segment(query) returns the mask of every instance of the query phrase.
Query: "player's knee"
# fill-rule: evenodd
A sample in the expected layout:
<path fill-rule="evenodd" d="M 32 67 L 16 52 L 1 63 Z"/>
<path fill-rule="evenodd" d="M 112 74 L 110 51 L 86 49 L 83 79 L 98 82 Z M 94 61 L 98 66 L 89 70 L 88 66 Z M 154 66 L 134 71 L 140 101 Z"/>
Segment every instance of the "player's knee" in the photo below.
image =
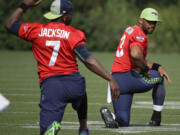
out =
<path fill-rule="evenodd" d="M 129 126 L 129 120 L 124 119 L 119 117 L 117 117 L 116 120 L 118 123 L 120 127 L 125 127 Z"/>
<path fill-rule="evenodd" d="M 46 129 L 47 128 L 40 127 L 40 135 L 43 135 L 45 133 Z"/>
<path fill-rule="evenodd" d="M 115 120 L 118 122 L 119 126 L 120 126 L 124 127 L 129 126 L 129 120 L 130 122 L 129 116 L 125 114 L 126 115 L 117 115 Z"/>
<path fill-rule="evenodd" d="M 87 119 L 87 98 L 86 93 L 82 98 L 82 100 L 76 104 L 73 104 L 73 108 L 77 111 L 79 120 L 83 119 Z"/>

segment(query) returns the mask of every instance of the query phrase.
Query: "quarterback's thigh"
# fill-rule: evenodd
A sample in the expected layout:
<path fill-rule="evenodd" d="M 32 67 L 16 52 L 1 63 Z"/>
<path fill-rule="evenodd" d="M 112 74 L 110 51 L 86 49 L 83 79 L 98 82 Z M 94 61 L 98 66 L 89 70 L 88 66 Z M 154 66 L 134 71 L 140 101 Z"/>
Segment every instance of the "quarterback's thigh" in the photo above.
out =
<path fill-rule="evenodd" d="M 64 90 L 65 92 L 64 86 L 61 82 L 53 78 L 51 78 L 42 83 L 41 87 L 42 91 L 41 89 L 40 107 L 41 108 L 40 117 L 40 127 L 45 128 L 46 128 L 54 121 L 61 122 L 64 112 L 67 103 L 68 103 L 65 99 Z"/>
<path fill-rule="evenodd" d="M 122 94 L 135 93 L 142 93 L 150 90 L 156 85 L 162 81 L 162 77 L 160 76 L 159 72 L 152 70 L 150 70 L 151 78 L 148 78 L 139 73 L 134 71 L 130 71 L 122 74 L 117 74 L 115 77 L 115 78 L 117 81 L 120 87 L 121 91 Z"/>
<path fill-rule="evenodd" d="M 142 92 L 146 91 L 152 88 L 152 86 L 147 85 L 147 84 L 142 78 L 139 74 L 133 71 L 128 71 L 130 72 L 120 73 L 114 73 L 113 76 L 118 84 L 120 88 L 121 94 L 128 94 Z"/>
<path fill-rule="evenodd" d="M 146 91 L 147 90 L 148 90 L 153 88 L 160 83 L 164 82 L 163 81 L 163 77 L 161 77 L 158 71 L 154 70 L 150 70 L 149 73 L 150 71 L 150 78 L 148 78 L 138 73 L 133 73 L 138 75 L 136 76 L 138 79 L 140 83 L 141 81 L 142 86 L 144 86 Z M 140 77 L 137 77 L 138 76 Z"/>
<path fill-rule="evenodd" d="M 65 103 L 67 103 L 66 98 L 66 92 L 65 94 L 66 89 L 65 89 L 63 81 L 59 81 L 58 79 L 54 78 L 50 78 L 48 79 L 44 82 L 41 85 L 41 91 L 40 106 L 45 109 L 48 110 L 57 110 L 65 107 L 60 107 L 63 106 L 64 106 Z"/>

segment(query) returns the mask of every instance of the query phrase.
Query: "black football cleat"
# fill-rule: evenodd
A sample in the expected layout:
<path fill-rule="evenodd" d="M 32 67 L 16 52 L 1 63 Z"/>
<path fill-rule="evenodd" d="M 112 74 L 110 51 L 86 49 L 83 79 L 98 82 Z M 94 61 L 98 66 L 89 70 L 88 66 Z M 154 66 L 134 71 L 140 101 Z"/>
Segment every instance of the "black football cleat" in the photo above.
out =
<path fill-rule="evenodd" d="M 151 119 L 149 123 L 149 126 L 160 126 L 161 122 L 161 112 L 155 111 L 154 111 L 152 115 Z"/>
<path fill-rule="evenodd" d="M 159 121 L 155 121 L 151 120 L 149 123 L 149 126 L 160 126 L 160 122 Z"/>
<path fill-rule="evenodd" d="M 116 122 L 113 118 L 113 116 L 110 110 L 106 107 L 102 107 L 100 110 L 101 116 L 107 128 L 118 128 L 118 122 Z"/>

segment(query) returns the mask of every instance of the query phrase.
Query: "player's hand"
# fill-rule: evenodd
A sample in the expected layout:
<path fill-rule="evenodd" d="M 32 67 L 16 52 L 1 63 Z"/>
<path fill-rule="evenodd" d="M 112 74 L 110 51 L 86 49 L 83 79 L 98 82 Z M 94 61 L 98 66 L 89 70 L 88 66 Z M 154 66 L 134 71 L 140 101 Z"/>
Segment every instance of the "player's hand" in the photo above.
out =
<path fill-rule="evenodd" d="M 135 71 L 137 71 L 142 75 L 145 77 L 147 77 L 149 80 L 151 77 L 149 70 L 148 72 L 141 72 L 143 71 L 139 68 L 136 68 Z"/>
<path fill-rule="evenodd" d="M 32 6 L 36 6 L 41 3 L 42 0 L 24 0 L 24 3 L 29 6 L 34 7 Z"/>
<path fill-rule="evenodd" d="M 151 78 L 150 73 L 149 71 L 145 73 L 142 73 L 144 76 L 150 79 Z"/>
<path fill-rule="evenodd" d="M 160 76 L 163 76 L 167 79 L 168 83 L 172 83 L 172 81 L 166 72 L 161 65 L 158 69 L 158 70 L 160 74 Z"/>
<path fill-rule="evenodd" d="M 111 79 L 109 82 L 111 90 L 112 101 L 113 100 L 117 100 L 118 99 L 120 94 L 120 90 L 118 85 L 114 79 Z"/>

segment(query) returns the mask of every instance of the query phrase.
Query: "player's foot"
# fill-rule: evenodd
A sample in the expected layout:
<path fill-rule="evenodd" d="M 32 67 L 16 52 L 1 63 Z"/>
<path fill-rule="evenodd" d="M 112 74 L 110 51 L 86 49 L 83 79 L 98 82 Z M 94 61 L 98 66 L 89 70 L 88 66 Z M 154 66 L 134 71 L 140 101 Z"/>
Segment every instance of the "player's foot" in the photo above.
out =
<path fill-rule="evenodd" d="M 100 110 L 101 116 L 104 121 L 107 128 L 118 128 L 118 122 L 115 121 L 111 112 L 107 107 L 102 107 Z"/>
<path fill-rule="evenodd" d="M 160 126 L 161 120 L 161 112 L 155 111 L 154 111 L 152 115 L 151 119 L 149 123 L 149 126 Z"/>
<path fill-rule="evenodd" d="M 60 129 L 60 124 L 58 122 L 54 121 L 48 128 L 44 134 L 45 135 L 57 135 L 57 134 Z"/>
<path fill-rule="evenodd" d="M 88 129 L 86 130 L 79 130 L 79 135 L 89 135 L 89 130 Z"/>

